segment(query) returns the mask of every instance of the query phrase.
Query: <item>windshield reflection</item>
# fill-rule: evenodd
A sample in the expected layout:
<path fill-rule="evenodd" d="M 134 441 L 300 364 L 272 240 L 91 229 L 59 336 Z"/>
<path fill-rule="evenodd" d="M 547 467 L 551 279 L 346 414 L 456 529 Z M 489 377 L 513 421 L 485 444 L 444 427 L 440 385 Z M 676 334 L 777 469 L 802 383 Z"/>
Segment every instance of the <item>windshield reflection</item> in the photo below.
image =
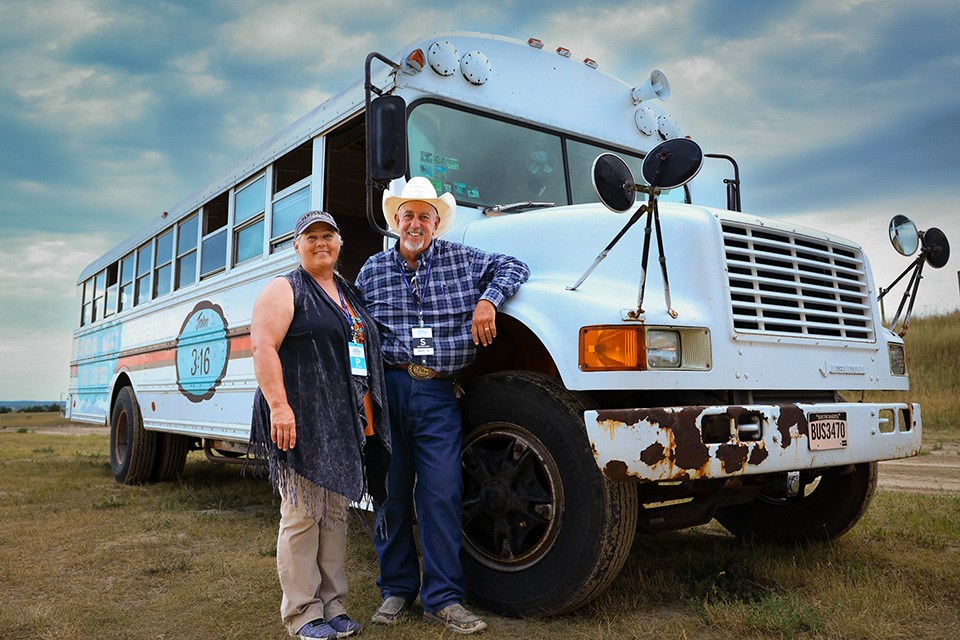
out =
<path fill-rule="evenodd" d="M 599 202 L 591 181 L 591 170 L 595 158 L 602 153 L 613 151 L 626 161 L 636 179 L 640 179 L 642 158 L 638 155 L 564 138 L 555 133 L 540 131 L 477 114 L 432 103 L 421 103 L 410 113 L 408 124 L 408 142 L 411 176 L 424 176 L 431 180 L 438 190 L 451 192 L 459 203 L 481 207 L 525 201 L 550 202 L 561 205 Z M 677 189 L 662 194 L 661 200 L 684 202 L 685 189 Z M 564 169 L 564 146 L 570 170 L 568 195 L 568 177 Z M 638 201 L 645 198 L 638 193 Z"/>

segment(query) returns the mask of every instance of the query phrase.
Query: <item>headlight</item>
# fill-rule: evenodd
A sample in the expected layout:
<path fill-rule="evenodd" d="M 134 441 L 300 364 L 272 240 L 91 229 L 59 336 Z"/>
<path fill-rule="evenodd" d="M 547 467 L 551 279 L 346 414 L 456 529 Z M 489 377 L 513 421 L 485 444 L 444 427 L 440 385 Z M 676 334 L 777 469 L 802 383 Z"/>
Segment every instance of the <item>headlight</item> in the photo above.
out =
<path fill-rule="evenodd" d="M 680 345 L 680 336 L 678 332 L 661 330 L 648 330 L 646 334 L 646 362 L 648 368 L 678 368 L 681 362 Z"/>
<path fill-rule="evenodd" d="M 889 362 L 891 375 L 900 376 L 906 376 L 906 365 L 904 348 L 902 344 L 888 344 L 889 354 Z"/>

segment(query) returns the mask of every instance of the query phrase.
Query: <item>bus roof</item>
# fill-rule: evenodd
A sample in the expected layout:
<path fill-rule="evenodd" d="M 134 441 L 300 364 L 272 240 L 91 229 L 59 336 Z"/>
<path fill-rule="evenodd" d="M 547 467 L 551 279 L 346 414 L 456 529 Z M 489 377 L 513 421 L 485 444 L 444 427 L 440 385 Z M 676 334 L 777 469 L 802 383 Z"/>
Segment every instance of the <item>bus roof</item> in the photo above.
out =
<path fill-rule="evenodd" d="M 436 96 L 446 101 L 485 109 L 524 121 L 551 126 L 586 137 L 644 151 L 660 141 L 657 137 L 639 133 L 630 104 L 630 86 L 583 61 L 564 56 L 560 48 L 555 52 L 516 39 L 480 33 L 457 32 L 446 34 L 437 34 L 412 42 L 395 55 L 394 61 L 401 64 L 411 52 L 420 49 L 426 54 L 432 44 L 446 42 L 462 54 L 480 52 L 490 61 L 491 73 L 489 81 L 479 86 L 468 81 L 458 72 L 447 76 L 431 71 L 429 62 L 420 73 L 398 72 L 376 61 L 372 66 L 372 83 L 385 91 L 404 93 L 414 96 Z M 250 177 L 286 153 L 309 139 L 338 124 L 361 109 L 364 102 L 364 86 L 361 78 L 298 119 L 89 265 L 79 275 L 78 284 L 119 259 L 213 198 Z M 660 107 L 645 101 L 643 105 L 657 117 L 665 115 Z M 622 94 L 623 101 L 610 100 L 610 95 Z"/>

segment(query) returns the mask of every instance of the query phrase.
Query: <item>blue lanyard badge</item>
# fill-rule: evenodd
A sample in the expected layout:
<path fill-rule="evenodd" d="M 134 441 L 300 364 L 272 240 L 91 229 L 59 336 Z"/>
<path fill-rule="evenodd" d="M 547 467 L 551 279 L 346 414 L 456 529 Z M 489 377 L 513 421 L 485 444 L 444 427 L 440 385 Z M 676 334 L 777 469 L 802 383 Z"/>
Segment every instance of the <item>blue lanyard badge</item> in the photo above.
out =
<path fill-rule="evenodd" d="M 425 277 L 419 288 L 420 295 L 418 296 L 401 268 L 401 275 L 406 286 L 417 305 L 419 325 L 411 327 L 412 350 L 414 356 L 430 356 L 434 355 L 432 327 L 424 325 L 423 316 L 423 299 L 426 293 L 430 278 L 433 260 L 437 251 L 435 247 L 427 265 Z"/>
<path fill-rule="evenodd" d="M 367 375 L 367 369 L 365 355 L 365 348 L 363 342 L 363 326 L 360 318 L 355 318 L 351 313 L 338 283 L 336 283 L 341 305 L 341 309 L 346 316 L 351 328 L 351 337 L 348 343 L 348 349 L 350 361 L 351 374 L 365 376 Z"/>

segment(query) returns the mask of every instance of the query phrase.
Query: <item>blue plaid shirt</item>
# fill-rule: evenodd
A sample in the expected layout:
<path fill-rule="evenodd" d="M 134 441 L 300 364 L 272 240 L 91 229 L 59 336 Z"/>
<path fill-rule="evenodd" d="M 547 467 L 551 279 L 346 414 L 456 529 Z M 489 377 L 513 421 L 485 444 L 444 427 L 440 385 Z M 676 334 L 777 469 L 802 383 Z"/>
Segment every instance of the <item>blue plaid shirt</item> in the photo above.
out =
<path fill-rule="evenodd" d="M 472 315 L 479 301 L 487 300 L 499 308 L 505 299 L 514 294 L 529 277 L 529 269 L 522 261 L 506 255 L 490 253 L 469 246 L 434 238 L 427 249 L 418 256 L 418 267 L 416 271 L 410 268 L 395 246 L 369 258 L 359 273 L 355 283 L 365 296 L 367 308 L 380 327 L 384 359 L 387 364 L 403 364 L 417 362 L 446 375 L 454 374 L 469 365 L 477 354 L 471 333 Z M 424 326 L 432 327 L 434 355 L 413 357 L 411 328 L 420 325 L 421 309 Z M 428 277 L 421 307 L 408 285 L 416 277 L 415 288 L 422 291 L 424 282 Z"/>

